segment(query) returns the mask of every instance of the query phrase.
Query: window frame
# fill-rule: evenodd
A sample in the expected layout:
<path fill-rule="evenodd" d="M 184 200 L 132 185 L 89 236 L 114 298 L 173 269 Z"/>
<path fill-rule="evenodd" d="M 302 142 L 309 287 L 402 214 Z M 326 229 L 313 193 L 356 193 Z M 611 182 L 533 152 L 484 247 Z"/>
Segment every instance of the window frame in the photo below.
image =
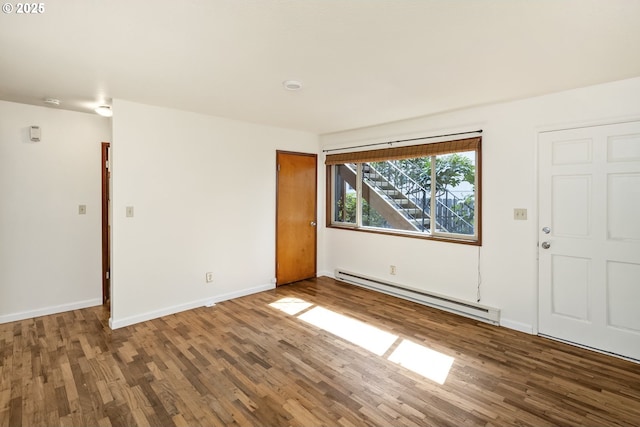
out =
<path fill-rule="evenodd" d="M 341 153 L 337 155 L 328 155 L 326 163 L 326 227 L 331 228 L 428 240 L 479 246 L 482 246 L 482 157 L 481 136 L 460 140 L 437 142 L 415 146 L 398 147 L 349 153 Z M 413 231 L 367 226 L 362 225 L 362 164 L 377 160 L 367 160 L 373 158 L 380 160 L 394 160 L 382 157 L 387 153 L 403 158 L 432 157 L 432 165 L 435 165 L 435 157 L 442 155 L 459 153 L 475 151 L 475 166 L 474 187 L 475 191 L 474 208 L 474 235 L 467 235 L 454 233 L 434 232 L 428 233 L 417 231 Z M 334 221 L 335 213 L 334 187 L 335 183 L 336 165 L 354 162 L 357 166 L 356 175 L 356 223 Z M 432 205 L 430 211 L 435 212 L 433 205 L 437 202 L 433 196 L 436 186 L 432 186 L 431 201 Z M 435 182 L 436 169 L 432 166 L 431 173 L 431 182 Z M 471 149 L 456 142 L 472 141 Z M 427 155 L 420 154 L 427 151 Z"/>

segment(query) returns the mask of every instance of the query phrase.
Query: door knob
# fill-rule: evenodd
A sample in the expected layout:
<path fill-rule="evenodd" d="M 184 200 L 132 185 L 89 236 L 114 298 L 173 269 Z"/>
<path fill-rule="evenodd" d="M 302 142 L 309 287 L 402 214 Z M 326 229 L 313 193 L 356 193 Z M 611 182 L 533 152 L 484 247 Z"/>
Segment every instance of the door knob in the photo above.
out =
<path fill-rule="evenodd" d="M 542 228 L 542 232 L 546 234 L 549 234 L 551 230 L 550 228 L 545 226 L 545 227 Z"/>
<path fill-rule="evenodd" d="M 315 221 L 311 221 L 310 224 L 313 228 L 314 227 L 317 225 Z"/>
<path fill-rule="evenodd" d="M 545 241 L 546 242 L 542 242 L 541 247 L 544 249 L 549 249 L 551 245 L 549 242 Z"/>

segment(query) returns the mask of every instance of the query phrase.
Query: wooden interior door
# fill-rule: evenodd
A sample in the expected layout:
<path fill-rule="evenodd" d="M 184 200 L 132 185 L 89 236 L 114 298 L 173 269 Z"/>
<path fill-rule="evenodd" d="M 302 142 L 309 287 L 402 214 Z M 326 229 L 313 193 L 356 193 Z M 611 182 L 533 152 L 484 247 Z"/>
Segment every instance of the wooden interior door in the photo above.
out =
<path fill-rule="evenodd" d="M 631 358 L 640 360 L 640 312 L 638 304 L 640 300 L 640 121 L 542 133 L 539 138 L 539 330 L 541 334 Z"/>
<path fill-rule="evenodd" d="M 110 305 L 110 214 L 110 167 L 109 163 L 110 145 L 108 142 L 103 142 L 101 148 L 102 154 L 101 158 L 102 184 L 102 294 L 103 304 Z"/>
<path fill-rule="evenodd" d="M 296 153 L 277 151 L 276 239 L 276 277 L 278 286 L 316 276 L 317 209 L 317 154 Z"/>

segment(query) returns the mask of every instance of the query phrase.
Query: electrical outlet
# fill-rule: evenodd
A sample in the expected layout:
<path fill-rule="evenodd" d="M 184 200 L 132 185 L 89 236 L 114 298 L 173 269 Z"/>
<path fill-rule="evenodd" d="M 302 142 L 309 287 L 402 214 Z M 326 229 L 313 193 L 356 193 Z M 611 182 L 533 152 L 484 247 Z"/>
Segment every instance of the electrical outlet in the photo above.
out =
<path fill-rule="evenodd" d="M 525 208 L 514 208 L 514 220 L 527 220 L 527 209 Z"/>
<path fill-rule="evenodd" d="M 213 282 L 213 273 L 211 272 L 207 272 L 205 276 L 206 282 L 209 283 Z"/>
<path fill-rule="evenodd" d="M 394 265 L 390 265 L 390 274 L 392 275 L 396 275 L 396 266 Z"/>

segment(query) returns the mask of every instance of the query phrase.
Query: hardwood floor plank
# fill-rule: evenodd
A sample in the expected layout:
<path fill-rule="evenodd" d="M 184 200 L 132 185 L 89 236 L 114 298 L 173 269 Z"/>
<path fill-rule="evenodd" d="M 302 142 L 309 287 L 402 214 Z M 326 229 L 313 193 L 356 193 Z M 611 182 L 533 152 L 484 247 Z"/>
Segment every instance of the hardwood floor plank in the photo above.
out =
<path fill-rule="evenodd" d="M 0 325 L 0 427 L 33 426 L 268 426 L 463 426 L 640 425 L 640 365 L 546 339 L 482 323 L 325 278 L 318 278 L 112 331 L 108 327 L 108 314 L 101 306 Z M 328 331 L 331 327 L 305 321 L 305 314 L 319 313 L 316 307 L 366 327 L 373 340 L 378 340 L 375 330 L 392 337 L 381 356 Z M 427 354 L 454 359 L 442 384 L 392 361 L 406 344 L 425 351 L 417 366 L 438 366 Z M 290 302 L 292 315 L 278 308 Z M 364 333 L 356 334 L 358 342 L 363 340 Z"/>
<path fill-rule="evenodd" d="M 11 426 L 18 426 L 22 425 L 22 397 L 16 397 L 10 400 L 9 410 L 8 425 Z"/>
<path fill-rule="evenodd" d="M 99 420 L 97 426 L 100 427 L 113 427 L 109 418 L 108 417 L 104 417 Z"/>
<path fill-rule="evenodd" d="M 151 425 L 158 426 L 158 425 L 163 426 L 172 424 L 172 416 L 167 411 L 161 400 L 160 400 L 151 384 L 147 382 L 140 382 L 137 390 L 140 394 L 139 399 L 141 402 L 141 407 L 146 417 L 149 421 Z"/>
<path fill-rule="evenodd" d="M 192 425 L 186 420 L 184 418 L 181 414 L 177 414 L 172 417 L 172 421 L 175 426 L 178 427 L 188 427 Z"/>
<path fill-rule="evenodd" d="M 296 426 L 317 426 L 324 425 L 321 420 L 311 413 L 309 410 L 299 403 L 299 401 L 294 399 L 289 399 L 284 403 L 283 408 L 291 417 L 290 421 L 291 425 Z"/>

